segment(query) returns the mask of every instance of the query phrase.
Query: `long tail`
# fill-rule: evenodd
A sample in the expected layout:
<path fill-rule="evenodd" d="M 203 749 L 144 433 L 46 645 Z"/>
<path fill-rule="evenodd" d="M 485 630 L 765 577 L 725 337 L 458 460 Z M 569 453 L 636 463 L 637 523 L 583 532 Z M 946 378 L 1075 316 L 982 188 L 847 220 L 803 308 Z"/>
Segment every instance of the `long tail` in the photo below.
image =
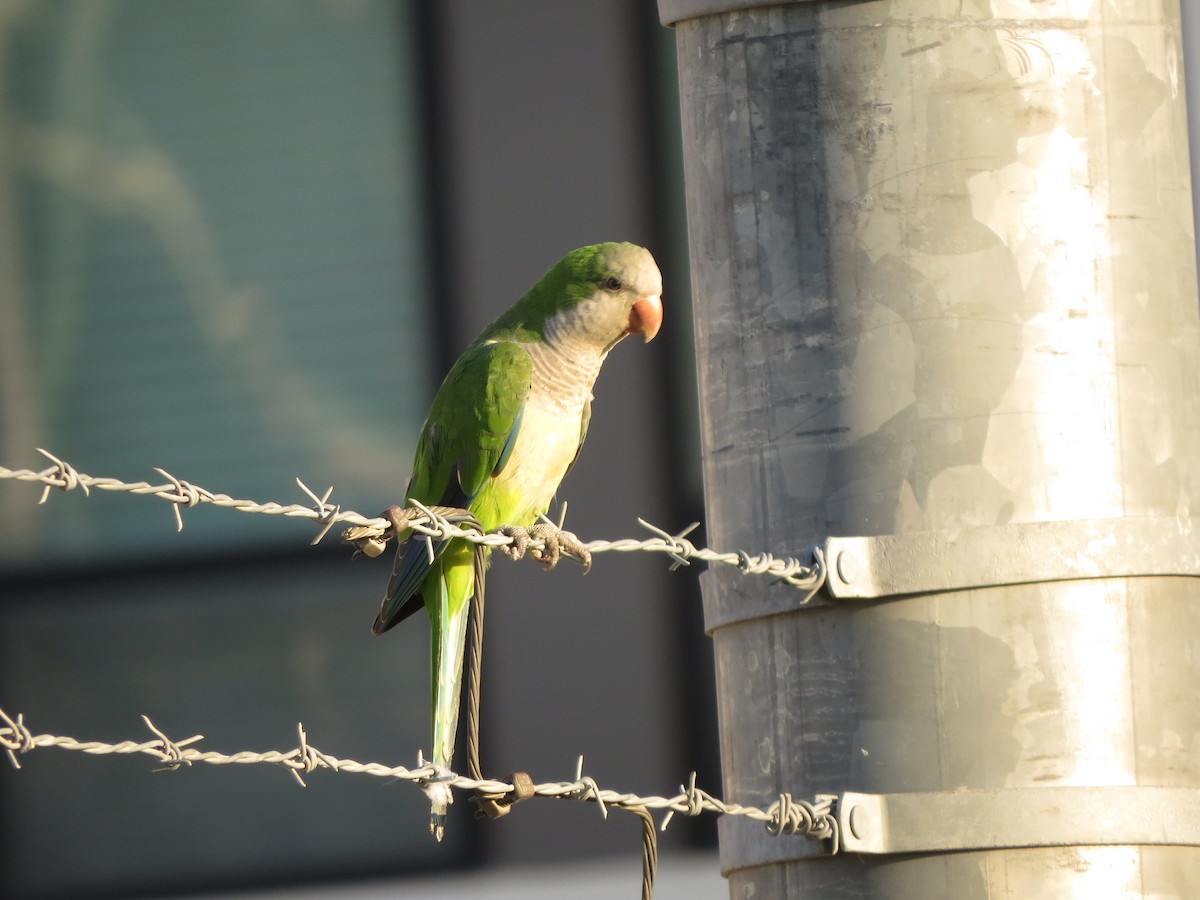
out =
<path fill-rule="evenodd" d="M 469 544 L 460 548 L 451 548 L 439 562 L 442 568 L 441 577 L 436 579 L 436 614 L 430 615 L 433 627 L 431 656 L 433 763 L 437 768 L 449 770 L 452 766 L 457 727 L 464 659 L 464 651 L 471 598 L 474 587 L 472 552 Z M 443 837 L 448 808 L 453 799 L 451 789 L 443 783 L 432 783 L 425 790 L 431 802 L 430 832 L 440 841 Z"/>

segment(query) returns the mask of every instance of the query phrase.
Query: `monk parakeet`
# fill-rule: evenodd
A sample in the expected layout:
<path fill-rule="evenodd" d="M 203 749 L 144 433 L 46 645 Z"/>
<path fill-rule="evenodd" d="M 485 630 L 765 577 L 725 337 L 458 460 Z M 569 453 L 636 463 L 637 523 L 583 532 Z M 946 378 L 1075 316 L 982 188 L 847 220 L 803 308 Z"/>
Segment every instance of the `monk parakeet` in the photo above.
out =
<path fill-rule="evenodd" d="M 406 497 L 426 504 L 468 509 L 489 532 L 506 524 L 530 527 L 548 509 L 561 481 L 575 462 L 589 425 L 593 385 L 608 353 L 625 337 L 638 332 L 649 343 L 663 322 L 661 273 L 648 250 L 628 243 L 605 243 L 573 250 L 554 266 L 527 293 L 483 331 L 455 363 L 441 385 L 419 437 Z M 381 634 L 424 606 L 431 621 L 432 763 L 448 770 L 453 756 L 469 607 L 474 591 L 473 546 L 466 541 L 435 542 L 432 563 L 426 543 L 412 540 L 397 560 L 373 631 Z M 432 803 L 431 832 L 441 841 L 451 792 L 444 783 L 426 787 Z"/>

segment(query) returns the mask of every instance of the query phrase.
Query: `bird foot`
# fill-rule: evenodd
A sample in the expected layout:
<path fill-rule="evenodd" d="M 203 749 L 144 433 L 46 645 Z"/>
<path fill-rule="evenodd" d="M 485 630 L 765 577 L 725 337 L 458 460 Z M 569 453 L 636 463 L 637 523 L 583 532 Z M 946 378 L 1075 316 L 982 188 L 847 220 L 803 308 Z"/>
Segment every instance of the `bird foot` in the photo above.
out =
<path fill-rule="evenodd" d="M 498 532 L 512 539 L 510 544 L 504 545 L 499 545 L 498 549 L 505 555 L 515 561 L 521 560 L 525 554 L 531 539 L 528 530 L 519 526 L 507 525 L 500 528 Z"/>
<path fill-rule="evenodd" d="M 585 574 L 589 571 L 592 563 L 591 553 L 573 533 L 563 530 L 554 524 L 540 523 L 528 529 L 518 526 L 505 526 L 499 531 L 512 539 L 512 543 L 501 548 L 506 555 L 515 560 L 522 559 L 528 550 L 533 558 L 543 563 L 547 571 L 556 567 L 562 556 L 566 555 L 579 561 L 583 566 Z M 529 548 L 532 541 L 541 541 L 543 548 Z"/>

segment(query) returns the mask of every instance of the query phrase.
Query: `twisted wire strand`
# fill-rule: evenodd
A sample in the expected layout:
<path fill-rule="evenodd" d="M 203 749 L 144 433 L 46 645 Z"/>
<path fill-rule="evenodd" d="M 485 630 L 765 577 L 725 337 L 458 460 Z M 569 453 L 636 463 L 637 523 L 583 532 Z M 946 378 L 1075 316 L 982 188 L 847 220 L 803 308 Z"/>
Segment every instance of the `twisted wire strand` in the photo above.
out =
<path fill-rule="evenodd" d="M 19 756 L 36 749 L 50 747 L 96 755 L 146 754 L 163 764 L 155 771 L 170 771 L 195 764 L 224 765 L 270 764 L 286 768 L 302 787 L 305 783 L 301 776 L 321 769 L 408 781 L 421 785 L 434 779 L 461 790 L 506 795 L 518 790 L 512 783 L 498 780 L 467 777 L 439 770 L 427 762 L 412 768 L 335 757 L 312 746 L 302 724 L 298 725 L 299 745 L 289 751 L 241 751 L 229 754 L 193 746 L 204 738 L 201 734 L 173 741 L 145 715 L 142 720 L 154 736 L 152 740 L 119 742 L 83 741 L 67 736 L 32 733 L 19 712 L 14 718 L 0 707 L 0 743 L 13 765 L 20 769 Z M 783 794 L 766 809 L 725 802 L 695 787 L 695 773 L 675 796 L 645 796 L 601 788 L 594 779 L 583 774 L 583 761 L 580 757 L 574 780 L 534 784 L 534 796 L 596 803 L 605 817 L 612 808 L 646 812 L 661 811 L 666 813 L 659 827 L 664 831 L 675 814 L 694 816 L 706 813 L 740 816 L 762 822 L 769 833 L 824 839 L 837 836 L 835 798 L 823 795 L 814 802 L 793 799 L 790 794 Z"/>
<path fill-rule="evenodd" d="M 259 502 L 210 491 L 156 468 L 167 483 L 154 485 L 144 482 L 128 483 L 112 477 L 98 477 L 83 473 L 46 450 L 38 449 L 53 465 L 41 470 L 0 468 L 0 478 L 44 485 L 39 503 L 45 503 L 53 487 L 66 491 L 79 489 L 89 496 L 91 489 L 154 496 L 172 503 L 177 529 L 183 530 L 182 509 L 204 504 L 251 513 L 313 520 L 321 529 L 311 543 L 319 543 L 336 524 L 352 525 L 355 541 L 385 541 L 391 534 L 391 522 L 381 517 L 369 517 L 328 502 L 334 488 L 330 487 L 320 497 L 297 478 L 297 484 L 311 501 L 311 505 Z M 826 566 L 820 547 L 809 548 L 810 563 L 793 557 L 779 557 L 767 552 L 752 554 L 742 550 L 722 551 L 698 547 L 686 537 L 700 524 L 696 522 L 673 534 L 640 518 L 636 521 L 654 536 L 644 539 L 594 540 L 580 543 L 574 534 L 564 531 L 564 536 L 578 543 L 590 554 L 609 552 L 662 552 L 671 558 L 673 570 L 694 560 L 732 566 L 747 575 L 763 575 L 807 592 L 806 603 L 825 585 Z M 406 524 L 427 541 L 457 538 L 495 549 L 519 545 L 541 551 L 546 542 L 511 526 L 483 533 L 458 517 L 445 515 L 437 508 L 414 503 L 414 513 Z"/>
<path fill-rule="evenodd" d="M 336 758 L 313 747 L 302 724 L 297 725 L 298 745 L 294 750 L 226 754 L 194 748 L 202 734 L 174 742 L 145 715 L 142 720 L 155 737 L 151 741 L 107 743 L 46 734 L 34 735 L 19 713 L 14 720 L 0 708 L 0 744 L 14 767 L 20 768 L 19 755 L 36 748 L 53 746 L 95 755 L 140 753 L 154 756 L 163 764 L 155 771 L 170 771 L 197 763 L 241 765 L 267 763 L 284 767 L 302 788 L 304 776 L 321 769 L 411 781 L 421 785 L 438 782 L 475 793 L 480 802 L 508 804 L 529 795 L 596 803 L 606 818 L 610 807 L 634 812 L 641 820 L 643 841 L 643 900 L 652 899 L 658 855 L 652 811 L 665 811 L 660 827 L 664 831 L 676 813 L 693 816 L 708 812 L 745 817 L 762 822 L 771 835 L 795 835 L 826 841 L 830 853 L 840 850 L 834 796 L 819 796 L 814 803 L 784 793 L 766 809 L 724 802 L 697 787 L 695 772 L 675 797 L 645 796 L 602 789 L 593 778 L 584 775 L 581 756 L 574 781 L 533 784 L 525 773 L 513 773 L 514 784 L 482 778 L 475 747 L 469 757 L 470 778 L 419 761 L 416 769 Z M 645 551 L 667 553 L 673 570 L 694 560 L 731 565 L 746 574 L 767 575 L 806 592 L 806 604 L 824 584 L 827 571 L 820 547 L 811 548 L 811 565 L 794 558 L 697 548 L 687 537 L 700 523 L 673 534 L 639 518 L 637 522 L 654 535 L 648 539 L 595 540 L 585 543 L 548 520 L 556 546 L 539 536 L 546 531 L 506 526 L 493 532 L 482 532 L 469 512 L 415 504 L 395 518 L 367 517 L 329 502 L 332 486 L 319 496 L 297 478 L 297 483 L 313 505 L 261 503 L 210 491 L 156 468 L 167 483 L 160 485 L 87 475 L 45 450 L 39 450 L 53 465 L 42 470 L 0 468 L 0 478 L 43 484 L 39 503 L 45 503 L 52 488 L 113 491 L 156 496 L 171 503 L 177 530 L 183 530 L 182 509 L 207 504 L 252 513 L 311 519 L 321 528 L 311 543 L 319 543 L 337 523 L 355 526 L 343 533 L 343 539 L 368 555 L 378 555 L 396 532 L 412 530 L 433 554 L 433 541 L 460 538 L 482 548 L 499 548 L 516 560 L 532 549 L 535 557 L 554 565 L 561 548 L 590 568 L 592 553 Z M 482 643 L 482 595 L 472 626 L 481 632 L 472 657 L 477 667 Z M 474 735 L 478 728 L 478 708 L 469 711 Z M 476 554 L 476 568 L 484 566 L 485 557 L 480 548 Z"/>

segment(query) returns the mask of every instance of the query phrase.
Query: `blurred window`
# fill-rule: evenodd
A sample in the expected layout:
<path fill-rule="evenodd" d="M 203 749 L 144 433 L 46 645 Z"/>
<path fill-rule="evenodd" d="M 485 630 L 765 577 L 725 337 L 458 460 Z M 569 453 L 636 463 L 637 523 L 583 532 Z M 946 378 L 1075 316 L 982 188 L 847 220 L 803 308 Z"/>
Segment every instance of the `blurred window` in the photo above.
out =
<path fill-rule="evenodd" d="M 210 490 L 259 500 L 300 501 L 296 475 L 318 489 L 336 485 L 335 501 L 377 512 L 382 471 L 400 486 L 431 389 L 429 270 L 421 175 L 416 67 L 406 5 L 384 0 L 273 2 L 266 0 L 42 0 L 0 8 L 0 255 L 0 395 L 3 412 L 0 455 L 7 465 L 43 466 L 33 448 L 43 446 L 91 474 L 162 483 L 155 466 Z M 170 527 L 170 511 L 96 492 L 90 500 L 55 498 L 32 514 L 28 491 L 0 491 L 0 562 L 23 567 L 40 563 L 132 563 L 165 552 L 175 555 L 295 546 L 301 527 L 204 509 L 188 513 L 186 541 Z"/>

